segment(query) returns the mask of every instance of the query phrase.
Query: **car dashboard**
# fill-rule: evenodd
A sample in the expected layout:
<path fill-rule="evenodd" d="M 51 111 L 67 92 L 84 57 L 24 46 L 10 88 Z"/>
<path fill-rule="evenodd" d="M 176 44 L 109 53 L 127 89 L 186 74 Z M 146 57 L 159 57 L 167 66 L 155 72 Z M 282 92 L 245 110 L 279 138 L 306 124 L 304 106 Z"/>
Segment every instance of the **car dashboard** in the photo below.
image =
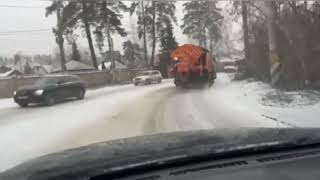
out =
<path fill-rule="evenodd" d="M 210 180 L 214 179 L 219 180 L 246 180 L 250 179 L 269 180 L 302 180 L 300 179 L 316 180 L 320 179 L 320 173 L 319 169 L 320 165 L 320 148 L 313 148 L 315 149 L 302 150 L 261 155 L 247 156 L 249 157 L 234 158 L 226 160 L 211 161 L 207 162 L 187 165 L 176 167 L 165 168 L 160 170 L 155 170 L 148 172 L 139 171 L 138 173 L 128 174 L 122 174 L 118 176 L 114 176 L 112 179 L 131 180 L 160 180 L 164 179 L 169 180 Z M 102 176 L 97 177 L 91 179 L 93 180 L 106 179 L 110 179 Z M 121 179 L 120 176 L 124 176 Z"/>

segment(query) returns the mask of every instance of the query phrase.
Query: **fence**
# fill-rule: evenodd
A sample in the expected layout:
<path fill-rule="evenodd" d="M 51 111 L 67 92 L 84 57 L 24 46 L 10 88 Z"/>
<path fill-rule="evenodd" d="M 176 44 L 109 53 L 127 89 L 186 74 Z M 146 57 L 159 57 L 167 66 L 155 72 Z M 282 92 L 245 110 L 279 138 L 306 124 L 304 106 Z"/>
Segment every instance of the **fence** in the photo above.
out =
<path fill-rule="evenodd" d="M 134 70 L 125 70 L 103 71 L 99 71 L 77 72 L 70 72 L 67 74 L 71 74 L 79 76 L 85 83 L 88 88 L 92 88 L 106 85 L 126 82 L 130 82 L 133 78 L 135 76 L 140 73 L 144 69 L 136 69 Z M 32 84 L 42 76 L 18 76 L 16 77 L 12 77 L 0 79 L 0 98 L 5 98 L 12 97 L 15 90 L 22 86 Z"/>

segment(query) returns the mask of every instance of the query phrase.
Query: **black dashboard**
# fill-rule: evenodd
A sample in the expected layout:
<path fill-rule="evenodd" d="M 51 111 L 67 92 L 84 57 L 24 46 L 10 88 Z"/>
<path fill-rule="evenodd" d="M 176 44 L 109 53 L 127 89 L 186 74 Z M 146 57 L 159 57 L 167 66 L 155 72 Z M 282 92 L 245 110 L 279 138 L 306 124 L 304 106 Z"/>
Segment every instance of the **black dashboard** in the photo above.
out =
<path fill-rule="evenodd" d="M 160 170 L 147 173 L 143 173 L 122 178 L 120 179 L 149 180 L 160 180 L 164 179 L 173 180 L 210 180 L 214 179 L 221 180 L 281 180 L 320 180 L 320 148 L 316 148 L 314 149 L 302 150 L 264 155 L 257 155 L 227 160 L 214 161 L 178 167 Z"/>

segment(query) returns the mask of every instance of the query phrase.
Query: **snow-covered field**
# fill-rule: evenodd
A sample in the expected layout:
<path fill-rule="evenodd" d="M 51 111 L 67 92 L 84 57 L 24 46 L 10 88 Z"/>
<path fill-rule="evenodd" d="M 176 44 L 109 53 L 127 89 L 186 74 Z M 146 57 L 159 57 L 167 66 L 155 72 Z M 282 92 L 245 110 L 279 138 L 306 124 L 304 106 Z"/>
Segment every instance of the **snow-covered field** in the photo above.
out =
<path fill-rule="evenodd" d="M 275 92 L 267 85 L 260 82 L 253 82 L 243 81 L 231 82 L 229 75 L 221 73 L 211 89 L 176 89 L 171 79 L 159 84 L 140 86 L 126 85 L 107 87 L 88 91 L 85 99 L 81 101 L 71 101 L 50 107 L 36 106 L 25 108 L 20 108 L 10 99 L 0 99 L 0 171 L 4 170 L 27 160 L 49 153 L 102 141 L 148 134 L 176 131 L 233 127 L 287 127 L 306 126 L 311 127 L 320 126 L 317 120 L 320 104 L 317 100 L 309 103 L 310 98 L 305 100 L 298 95 L 302 93 L 293 92 L 293 99 L 285 106 L 276 102 L 267 102 L 264 98 Z"/>

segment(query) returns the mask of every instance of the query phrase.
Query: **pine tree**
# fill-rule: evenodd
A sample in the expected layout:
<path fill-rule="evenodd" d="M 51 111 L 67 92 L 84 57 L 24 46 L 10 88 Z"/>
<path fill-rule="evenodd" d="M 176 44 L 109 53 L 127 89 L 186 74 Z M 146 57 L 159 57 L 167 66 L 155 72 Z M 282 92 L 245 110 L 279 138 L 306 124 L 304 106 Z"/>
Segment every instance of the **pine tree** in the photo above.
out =
<path fill-rule="evenodd" d="M 221 26 L 220 22 L 222 18 L 220 11 L 216 6 L 216 2 L 206 1 L 194 1 L 190 2 L 184 3 L 184 9 L 186 13 L 183 18 L 183 25 L 181 26 L 183 29 L 183 33 L 186 34 L 193 39 L 197 40 L 199 45 L 207 49 L 207 42 L 208 38 L 211 44 L 213 40 L 219 38 L 220 31 L 219 27 Z"/>
<path fill-rule="evenodd" d="M 99 50 L 103 50 L 105 37 L 107 39 L 109 51 L 109 52 L 113 52 L 114 51 L 113 47 L 113 43 L 112 34 L 118 34 L 123 37 L 127 35 L 124 28 L 122 26 L 121 19 L 122 17 L 121 12 L 128 11 L 128 7 L 122 2 L 112 2 L 102 1 L 104 2 L 97 3 L 97 8 L 96 10 L 98 15 L 97 18 L 97 22 L 95 31 L 96 39 L 98 43 Z M 112 63 L 112 68 L 115 68 L 115 64 L 114 59 L 112 56 L 113 53 L 109 53 L 109 57 L 107 58 L 111 59 Z"/>
<path fill-rule="evenodd" d="M 82 12 L 81 16 L 85 30 L 86 35 L 89 47 L 93 65 L 96 69 L 98 69 L 98 65 L 96 56 L 91 33 L 91 23 L 96 20 L 95 19 L 96 14 L 95 13 L 95 5 L 96 4 L 92 3 L 87 4 L 86 2 L 82 2 L 82 10 L 79 11 L 83 11 Z"/>
<path fill-rule="evenodd" d="M 171 21 L 172 21 L 176 23 L 175 10 L 175 2 L 165 1 L 154 1 L 150 3 L 148 3 L 142 7 L 137 11 L 138 19 L 138 26 L 139 38 L 144 38 L 145 54 L 145 60 L 146 58 L 146 53 L 147 55 L 146 46 L 146 36 L 148 35 L 151 40 L 151 59 L 149 65 L 153 66 L 154 59 L 155 55 L 156 45 L 159 40 L 160 31 L 162 31 L 161 33 L 163 34 L 164 29 L 168 29 L 160 26 L 164 23 L 162 22 L 165 18 L 167 22 L 169 20 L 172 27 Z M 143 4 L 143 2 L 140 3 Z M 166 24 L 169 25 L 169 23 Z"/>
<path fill-rule="evenodd" d="M 143 50 L 138 44 L 134 43 L 133 43 L 129 40 L 123 43 L 124 56 L 123 56 L 125 61 L 128 62 L 129 66 L 129 67 L 133 67 L 142 59 L 143 51 Z"/>
<path fill-rule="evenodd" d="M 171 22 L 168 18 L 164 18 L 161 24 L 157 24 L 159 25 L 158 32 L 159 30 L 158 35 L 160 40 L 160 44 L 162 51 L 166 51 L 171 50 L 176 48 L 178 44 L 173 34 L 173 26 Z"/>
<path fill-rule="evenodd" d="M 76 61 L 80 61 L 81 59 L 79 51 L 77 46 L 76 41 L 73 41 L 72 46 L 72 52 L 71 59 Z"/>

